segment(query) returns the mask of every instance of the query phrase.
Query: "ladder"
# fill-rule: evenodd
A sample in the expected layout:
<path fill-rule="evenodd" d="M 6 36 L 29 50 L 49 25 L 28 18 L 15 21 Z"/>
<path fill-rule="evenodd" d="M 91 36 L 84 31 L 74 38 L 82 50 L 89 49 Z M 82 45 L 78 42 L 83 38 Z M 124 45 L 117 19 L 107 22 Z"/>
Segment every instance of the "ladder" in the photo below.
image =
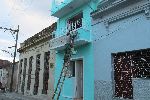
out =
<path fill-rule="evenodd" d="M 71 31 L 73 32 L 68 32 L 67 35 L 67 37 L 69 37 L 68 43 L 66 44 L 65 45 L 66 49 L 65 47 L 64 60 L 63 67 L 60 74 L 56 87 L 54 91 L 54 93 L 52 97 L 52 100 L 59 100 L 60 95 L 63 87 L 64 82 L 67 76 L 67 75 L 69 72 L 68 67 L 69 69 L 71 57 L 73 53 L 74 49 L 74 41 L 77 36 L 77 32 L 75 31 Z"/>

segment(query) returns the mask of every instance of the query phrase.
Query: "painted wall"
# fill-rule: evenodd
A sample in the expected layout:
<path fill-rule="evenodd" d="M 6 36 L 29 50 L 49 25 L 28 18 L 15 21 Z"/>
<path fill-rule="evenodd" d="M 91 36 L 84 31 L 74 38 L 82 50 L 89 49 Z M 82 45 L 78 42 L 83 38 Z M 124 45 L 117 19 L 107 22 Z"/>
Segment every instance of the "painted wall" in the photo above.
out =
<path fill-rule="evenodd" d="M 108 25 L 108 28 L 101 20 L 103 19 L 99 18 L 93 19 L 92 30 L 93 35 L 94 55 L 94 72 L 95 96 L 95 100 L 111 100 L 113 96 L 113 84 L 113 68 L 111 60 L 112 59 L 111 54 L 112 53 L 122 52 L 136 50 L 148 48 L 150 47 L 150 38 L 149 40 L 150 34 L 150 27 L 149 29 L 150 24 L 150 20 L 146 18 L 144 11 L 143 12 L 130 16 L 127 17 L 111 23 L 111 24 Z M 116 11 L 112 11 L 112 12 L 103 16 L 104 19 L 108 17 L 109 16 L 116 15 L 120 12 L 133 6 L 131 5 L 132 6 L 128 7 Z"/>
<path fill-rule="evenodd" d="M 74 10 L 70 13 L 66 15 L 59 19 L 58 20 L 57 24 L 56 37 L 58 37 L 67 33 L 64 32 L 66 32 L 67 20 L 71 17 L 72 17 L 81 12 L 83 12 L 83 21 L 82 19 L 83 23 L 82 24 L 84 28 L 89 29 L 87 30 L 91 30 L 91 20 L 90 13 L 94 10 L 96 9 L 98 2 L 99 1 L 101 0 L 91 0 L 91 2 L 89 2 L 89 3 L 82 6 Z M 69 4 L 67 3 L 73 1 L 71 0 L 64 0 L 64 4 L 62 2 L 61 5 L 67 4 Z M 51 6 L 54 8 L 56 8 L 58 8 L 54 6 L 56 5 Z"/>
<path fill-rule="evenodd" d="M 78 51 L 77 52 L 75 56 L 74 54 L 72 58 L 73 59 L 83 58 L 83 84 L 84 89 L 83 90 L 84 100 L 94 100 L 94 72 L 93 65 L 94 67 L 93 60 L 93 47 L 91 43 L 88 44 L 80 46 L 74 49 Z M 65 30 L 66 30 L 65 26 L 66 28 L 67 19 L 68 19 L 81 12 L 83 12 L 83 22 L 82 24 L 84 29 L 91 30 L 91 20 L 90 13 L 94 10 L 92 9 L 96 9 L 96 6 L 97 2 L 94 2 L 92 1 L 87 4 L 83 5 L 82 7 L 78 8 L 67 15 L 59 19 L 57 24 L 56 37 L 58 37 L 66 34 Z M 63 87 L 63 90 L 60 97 L 60 100 L 71 100 L 68 98 L 74 98 L 75 92 L 75 78 L 67 78 Z M 63 63 L 64 52 L 62 51 L 57 51 L 56 55 L 55 72 L 55 88 L 57 83 L 57 82 L 59 78 L 60 73 L 63 66 L 62 67 Z"/>
<path fill-rule="evenodd" d="M 52 0 L 52 9 L 51 7 L 52 14 L 58 11 L 69 3 L 73 1 L 74 0 Z"/>
<path fill-rule="evenodd" d="M 89 44 L 76 48 L 77 52 L 77 54 L 72 57 L 73 59 L 82 58 L 83 58 L 83 82 L 84 88 L 83 92 L 84 90 L 83 96 L 84 94 L 84 100 L 94 100 L 94 75 L 93 71 L 94 73 L 93 66 L 93 59 L 92 48 L 91 44 Z M 65 81 L 64 87 L 63 88 L 63 92 L 61 94 L 61 99 L 59 100 L 70 100 L 68 99 L 63 97 L 66 97 L 73 98 L 75 93 L 74 90 L 75 92 L 75 78 L 67 78 Z M 57 81 L 59 78 L 60 72 L 62 68 L 63 60 L 63 55 L 62 53 L 58 53 L 56 56 L 56 60 L 55 77 L 55 86 L 57 82 Z"/>

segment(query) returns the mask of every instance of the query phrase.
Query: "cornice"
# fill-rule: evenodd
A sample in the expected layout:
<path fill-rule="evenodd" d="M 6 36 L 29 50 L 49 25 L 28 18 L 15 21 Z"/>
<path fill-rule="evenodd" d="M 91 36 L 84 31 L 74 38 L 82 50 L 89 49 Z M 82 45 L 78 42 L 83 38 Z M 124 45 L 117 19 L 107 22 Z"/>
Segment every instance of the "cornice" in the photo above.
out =
<path fill-rule="evenodd" d="M 24 41 L 18 50 L 19 53 L 20 51 L 20 53 L 26 49 L 36 45 L 40 43 L 40 42 L 47 41 L 53 38 L 54 36 L 53 32 L 56 30 L 57 24 L 58 23 L 53 23 L 52 25 L 44 29 L 40 32 L 31 37 Z"/>
<path fill-rule="evenodd" d="M 38 45 L 38 43 L 44 43 L 45 40 L 46 41 L 50 41 L 48 40 L 52 39 L 52 35 L 50 33 L 49 35 L 41 38 L 33 42 L 30 42 L 30 43 L 26 45 L 21 47 L 21 48 L 18 49 L 18 52 L 22 53 L 21 52 L 26 50 L 28 48 L 33 47 L 37 45 Z M 43 41 L 43 42 L 42 42 L 42 41 Z"/>
<path fill-rule="evenodd" d="M 98 6 L 98 9 L 90 14 L 92 15 L 90 16 L 95 16 L 99 14 L 101 14 L 106 11 L 113 9 L 112 8 L 122 4 L 123 3 L 128 1 L 130 0 L 104 0 L 100 2 Z M 112 1 L 113 1 L 113 2 L 112 3 Z"/>
<path fill-rule="evenodd" d="M 148 0 L 141 0 L 143 1 L 139 0 L 142 2 L 138 2 L 136 5 L 136 1 L 134 5 L 130 5 L 130 7 L 122 8 L 124 10 L 121 10 L 118 12 L 114 14 L 114 12 L 117 12 L 115 11 L 111 12 L 111 13 L 108 17 L 106 14 L 103 18 L 103 13 L 111 9 L 113 9 L 111 8 L 115 6 L 116 5 L 111 5 L 102 10 L 101 8 L 100 10 L 96 12 L 91 15 L 93 18 L 100 18 L 100 19 L 97 23 L 93 23 L 95 24 L 99 23 L 104 22 L 107 27 L 109 23 L 112 23 L 118 20 L 123 19 L 130 16 L 140 13 L 143 13 L 141 12 L 145 13 L 147 19 L 148 18 L 149 20 L 150 16 L 150 1 Z M 127 2 L 128 0 L 116 0 L 119 2 L 114 4 L 120 5 L 122 5 L 120 4 L 124 1 L 125 3 L 125 1 Z"/>

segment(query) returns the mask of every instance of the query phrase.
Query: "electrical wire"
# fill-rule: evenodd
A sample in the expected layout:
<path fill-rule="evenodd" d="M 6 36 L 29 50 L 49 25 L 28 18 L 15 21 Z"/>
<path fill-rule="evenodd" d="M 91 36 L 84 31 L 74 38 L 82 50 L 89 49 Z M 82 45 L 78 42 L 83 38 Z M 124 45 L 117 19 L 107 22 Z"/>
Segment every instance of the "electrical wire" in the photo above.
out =
<path fill-rule="evenodd" d="M 130 25 L 134 22 L 138 22 L 141 18 L 142 20 L 142 17 L 137 17 L 139 18 L 136 18 L 132 20 L 129 22 L 127 21 L 122 24 L 118 26 L 118 28 L 111 32 L 106 33 L 108 34 L 97 36 L 98 38 L 93 41 L 101 40 L 108 37 L 109 36 L 116 33 L 117 32 L 121 30 L 125 30 L 127 27 L 124 28 L 124 26 L 126 26 Z"/>

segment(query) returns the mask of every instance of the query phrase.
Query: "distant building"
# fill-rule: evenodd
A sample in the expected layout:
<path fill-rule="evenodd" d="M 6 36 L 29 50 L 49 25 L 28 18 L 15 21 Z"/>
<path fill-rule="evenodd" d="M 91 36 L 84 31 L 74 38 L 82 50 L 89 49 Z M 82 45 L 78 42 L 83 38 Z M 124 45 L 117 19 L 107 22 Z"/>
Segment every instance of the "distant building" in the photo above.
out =
<path fill-rule="evenodd" d="M 18 69 L 19 65 L 18 67 L 19 62 L 20 61 L 16 62 L 15 63 L 13 77 L 13 83 L 12 87 L 13 91 L 17 91 L 18 87 L 17 88 L 18 82 L 18 73 L 17 75 L 18 71 Z M 13 63 L 12 63 L 10 68 L 6 69 L 8 70 L 8 75 L 7 88 L 10 89 L 11 78 L 12 74 L 12 69 Z"/>
<path fill-rule="evenodd" d="M 12 63 L 6 60 L 0 60 L 0 78 L 1 88 L 9 88 L 10 83 L 9 85 L 8 83 L 9 79 L 8 81 L 9 78 L 9 75 L 10 71 L 8 70 L 12 67 L 11 66 Z"/>
<path fill-rule="evenodd" d="M 94 77 L 95 91 L 94 89 L 95 96 L 95 100 L 122 100 L 126 99 L 127 100 L 131 99 L 136 100 L 149 100 L 150 98 L 150 41 L 150 0 L 103 0 L 99 4 L 97 10 L 91 14 L 92 18 L 92 31 L 93 35 L 94 57 Z"/>
<path fill-rule="evenodd" d="M 0 69 L 0 81 L 1 85 L 0 88 L 7 88 L 8 75 L 8 71 L 4 68 L 1 68 L 3 69 Z"/>
<path fill-rule="evenodd" d="M 2 83 L 2 87 L 9 90 L 10 88 L 11 79 L 12 73 L 12 64 L 14 64 L 9 61 L 5 60 L 0 60 L 0 82 Z M 13 91 L 16 91 L 17 89 L 17 85 L 18 81 L 17 83 L 18 79 L 17 81 L 18 74 L 17 76 L 18 68 L 18 62 L 15 63 L 13 78 L 13 86 L 12 87 Z"/>
<path fill-rule="evenodd" d="M 50 47 L 49 41 L 54 37 L 53 32 L 55 32 L 56 28 L 56 23 L 55 23 L 50 26 L 44 29 L 40 32 L 29 38 L 22 43 L 20 45 L 20 49 L 19 47 L 18 51 L 20 54 L 19 58 L 19 62 L 18 81 L 18 92 L 22 93 L 26 95 L 34 95 L 47 94 L 50 96 L 52 95 L 53 91 L 53 82 L 54 84 L 53 74 L 54 62 L 55 58 L 54 51 L 49 49 Z"/>

